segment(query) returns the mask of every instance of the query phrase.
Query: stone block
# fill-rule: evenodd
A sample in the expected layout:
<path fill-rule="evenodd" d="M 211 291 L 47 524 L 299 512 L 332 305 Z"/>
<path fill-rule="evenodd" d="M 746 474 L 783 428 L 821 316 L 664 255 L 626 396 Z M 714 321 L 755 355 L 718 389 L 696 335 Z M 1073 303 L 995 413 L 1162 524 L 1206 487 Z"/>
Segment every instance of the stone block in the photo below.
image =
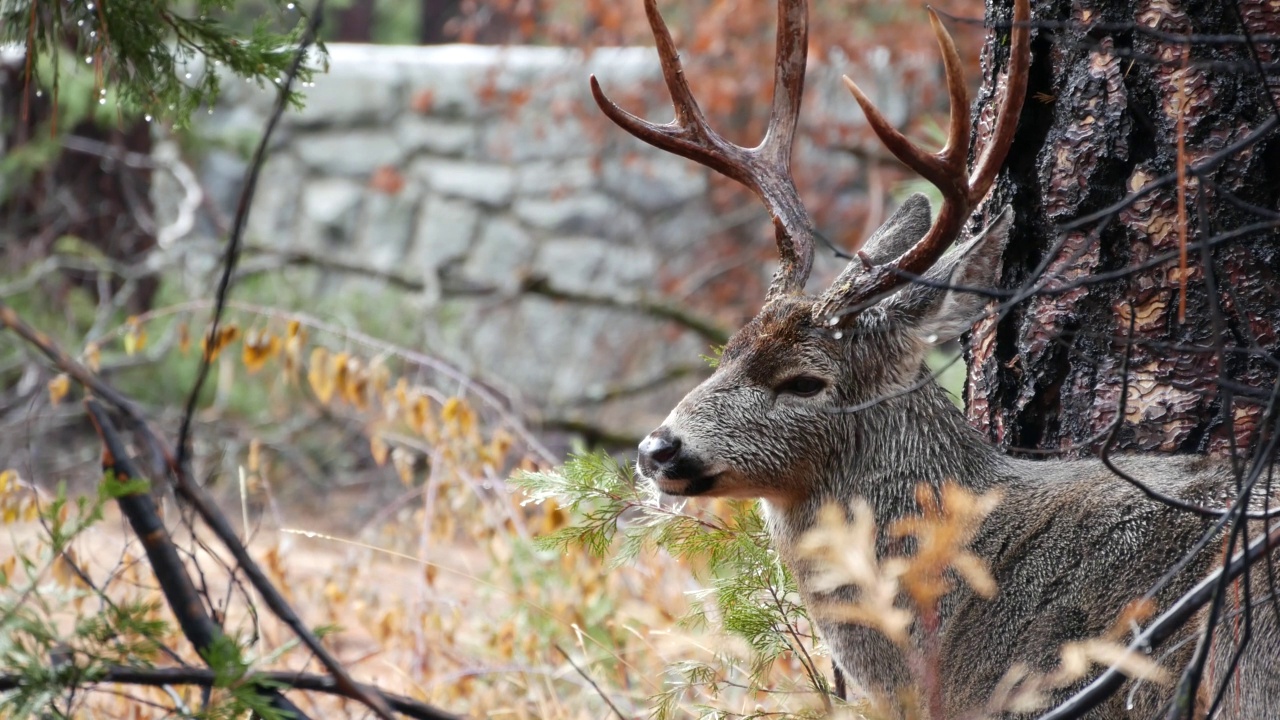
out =
<path fill-rule="evenodd" d="M 479 134 L 477 126 L 474 122 L 449 120 L 426 116 L 407 110 L 394 123 L 394 133 L 398 143 L 406 155 L 424 151 L 433 155 L 452 156 L 466 155 L 473 150 L 478 140 Z"/>
<path fill-rule="evenodd" d="M 575 293 L 598 294 L 617 297 L 632 294 L 626 291 L 648 287 L 659 267 L 655 253 L 649 248 L 627 246 L 594 238 L 569 238 L 543 241 L 533 270 L 537 275 L 548 279 L 553 287 Z"/>
<path fill-rule="evenodd" d="M 385 131 L 345 131 L 310 134 L 294 144 L 295 150 L 302 161 L 319 173 L 329 175 L 367 175 L 379 167 L 399 164 L 404 154 L 393 136 Z"/>
<path fill-rule="evenodd" d="M 363 215 L 355 252 L 362 262 L 373 268 L 386 271 L 398 270 L 405 259 L 415 230 L 418 201 L 422 189 L 413 185 L 408 185 L 395 195 L 366 189 Z"/>
<path fill-rule="evenodd" d="M 610 192 L 642 212 L 661 211 L 705 195 L 708 187 L 707 170 L 687 159 L 667 154 L 644 153 L 630 155 L 603 163 L 601 175 L 604 187 Z"/>
<path fill-rule="evenodd" d="M 411 248 L 406 259 L 406 272 L 435 274 L 441 267 L 463 260 L 470 248 L 480 217 L 479 209 L 472 203 L 463 200 L 432 194 L 420 210 Z"/>
<path fill-rule="evenodd" d="M 488 157 L 514 163 L 545 159 L 561 159 L 592 156 L 602 147 L 605 130 L 597 113 L 587 115 L 588 109 L 581 103 L 574 103 L 575 109 L 558 111 L 541 104 L 535 105 L 531 103 L 505 116 L 503 122 L 492 122 L 485 129 L 482 142 L 482 151 Z"/>
<path fill-rule="evenodd" d="M 288 123 L 300 126 L 349 126 L 361 124 L 389 124 L 402 110 L 404 103 L 401 94 L 403 79 L 401 68 L 393 63 L 363 61 L 351 52 L 351 46 L 336 46 L 331 46 L 330 69 L 328 73 L 314 75 L 314 87 L 301 88 L 305 104 L 302 109 L 288 115 Z"/>
<path fill-rule="evenodd" d="M 521 196 L 536 195 L 549 195 L 558 196 L 587 189 L 599 182 L 595 159 L 591 158 L 576 158 L 562 161 L 549 160 L 535 161 L 523 164 L 517 169 L 517 191 Z"/>
<path fill-rule="evenodd" d="M 409 173 L 424 182 L 433 192 L 443 195 L 462 198 L 492 207 L 501 207 L 511 200 L 516 185 L 516 171 L 507 165 L 428 158 L 423 158 L 414 162 Z"/>
<path fill-rule="evenodd" d="M 517 223 L 507 217 L 496 217 L 484 224 L 463 268 L 463 273 L 466 278 L 482 285 L 500 288 L 506 291 L 514 290 L 531 267 L 537 248 L 533 238 Z"/>
<path fill-rule="evenodd" d="M 361 185 L 349 180 L 338 178 L 321 178 L 308 183 L 302 192 L 301 209 L 301 222 L 296 247 L 305 251 L 321 253 L 331 251 L 337 247 L 353 247 L 364 191 Z"/>
<path fill-rule="evenodd" d="M 516 217 L 533 228 L 560 235 L 586 235 L 609 238 L 628 238 L 638 233 L 642 227 L 639 217 L 623 208 L 607 196 L 600 193 L 589 192 L 561 197 L 535 198 L 520 198 L 513 205 L 513 211 Z"/>
<path fill-rule="evenodd" d="M 305 185 L 306 174 L 301 162 L 290 152 L 270 154 L 261 169 L 253 203 L 247 222 L 247 234 L 250 239 L 268 246 L 289 247 L 299 230 L 299 212 L 301 200 L 301 188 Z"/>

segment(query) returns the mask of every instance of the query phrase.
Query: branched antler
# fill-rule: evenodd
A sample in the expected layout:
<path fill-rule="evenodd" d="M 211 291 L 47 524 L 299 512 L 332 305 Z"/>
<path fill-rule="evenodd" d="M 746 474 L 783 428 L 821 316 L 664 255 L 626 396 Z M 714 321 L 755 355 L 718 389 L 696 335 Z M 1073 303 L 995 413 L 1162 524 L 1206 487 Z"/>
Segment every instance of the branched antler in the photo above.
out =
<path fill-rule="evenodd" d="M 1002 165 L 1011 146 L 1026 91 L 1030 61 L 1029 31 L 1030 17 L 1029 0 L 1015 0 L 1010 57 L 1005 95 L 999 110 L 993 134 L 977 160 L 972 174 L 966 173 L 970 144 L 969 100 L 960 60 L 953 41 L 933 10 L 929 10 L 930 20 L 942 52 L 950 101 L 950 119 L 947 143 L 938 153 L 930 153 L 909 140 L 890 124 L 852 80 L 845 75 L 843 80 L 863 110 L 871 127 L 889 151 L 941 191 L 943 204 L 930 229 L 915 245 L 890 262 L 870 267 L 847 286 L 827 296 L 815 311 L 815 318 L 835 324 L 844 315 L 856 312 L 866 302 L 884 294 L 920 275 L 932 267 L 959 235 L 974 206 L 985 197 Z"/>
<path fill-rule="evenodd" d="M 594 75 L 590 80 L 593 97 L 607 117 L 639 139 L 661 149 L 694 160 L 747 186 L 762 200 L 773 218 L 781 261 L 768 296 L 801 293 L 811 269 L 814 251 L 813 224 L 801 201 L 790 171 L 791 153 L 803 92 L 807 50 L 808 13 L 806 0 L 779 0 L 774 91 L 770 120 L 762 143 L 751 149 L 729 142 L 710 128 L 687 83 L 673 39 L 658 10 L 656 0 L 645 0 L 645 9 L 657 46 L 663 74 L 675 108 L 675 120 L 664 125 L 646 121 L 620 108 L 605 95 Z"/>

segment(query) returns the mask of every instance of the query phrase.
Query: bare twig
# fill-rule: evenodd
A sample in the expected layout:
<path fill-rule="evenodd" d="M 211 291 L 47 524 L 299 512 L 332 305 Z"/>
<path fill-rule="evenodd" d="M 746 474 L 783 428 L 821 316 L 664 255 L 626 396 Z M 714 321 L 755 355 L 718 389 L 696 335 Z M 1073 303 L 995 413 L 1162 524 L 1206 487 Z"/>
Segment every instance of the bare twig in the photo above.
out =
<path fill-rule="evenodd" d="M 615 715 L 621 720 L 628 720 L 627 716 L 622 712 L 588 673 L 574 662 L 570 656 L 558 643 L 553 646 L 564 658 L 568 663 L 596 692 L 612 710 Z"/>
<path fill-rule="evenodd" d="M 116 499 L 123 513 L 142 544 L 154 573 L 168 604 L 184 634 L 207 663 L 217 643 L 225 637 L 221 629 L 209 615 L 175 547 L 166 527 L 160 519 L 153 498 L 144 490 L 120 495 Z M 130 461 L 123 442 L 106 412 L 97 401 L 90 399 L 84 403 L 103 444 L 102 464 L 105 471 L 112 473 L 119 482 L 142 478 Z M 307 718 L 300 709 L 277 691 L 264 685 L 258 689 L 277 709 L 292 713 L 295 718 Z"/>
<path fill-rule="evenodd" d="M 229 295 L 231 282 L 239 255 L 250 209 L 271 136 L 287 106 L 292 85 L 323 20 L 324 0 L 318 0 L 277 96 L 276 102 L 250 164 L 238 203 L 224 258 L 223 271 L 216 293 L 216 302 L 207 338 L 216 338 L 219 324 Z M 212 365 L 212 353 L 205 351 L 196 380 L 189 395 L 177 442 L 177 464 L 185 468 L 190 456 L 190 430 L 198 397 Z"/>
<path fill-rule="evenodd" d="M 147 686 L 190 685 L 213 687 L 217 681 L 214 671 L 197 668 L 147 668 L 109 667 L 87 678 L 75 678 L 78 682 L 86 684 L 113 683 Z M 263 682 L 296 690 L 329 694 L 356 700 L 336 685 L 330 676 L 286 671 L 252 673 L 246 680 L 250 682 Z M 456 720 L 459 716 L 448 713 L 405 696 L 386 692 L 371 686 L 363 686 L 366 691 L 381 695 L 392 709 L 406 716 L 420 720 Z M 25 680 L 21 675 L 0 676 L 0 692 L 20 689 Z"/>
<path fill-rule="evenodd" d="M 1239 576 L 1252 564 L 1265 557 L 1270 550 L 1280 546 L 1280 525 L 1276 525 L 1265 536 L 1251 544 L 1246 551 L 1237 555 L 1217 571 L 1207 577 L 1180 598 L 1167 610 L 1134 638 L 1128 647 L 1130 653 L 1141 654 L 1148 648 L 1158 645 L 1195 616 L 1201 607 L 1213 598 L 1220 582 L 1229 582 Z M 1087 686 L 1053 709 L 1041 716 L 1036 720 L 1073 720 L 1084 717 L 1088 712 L 1114 693 L 1127 678 L 1121 671 L 1113 667 L 1109 669 Z"/>
<path fill-rule="evenodd" d="M 676 304 L 643 297 L 631 299 L 565 290 L 555 286 L 545 277 L 531 276 L 524 279 L 515 290 L 516 294 L 538 295 L 549 299 L 590 306 L 601 307 L 639 314 L 669 321 L 688 329 L 714 344 L 726 344 L 730 333 L 714 321 L 691 312 Z M 236 278 L 272 271 L 283 265 L 298 265 L 372 278 L 410 292 L 424 292 L 427 284 L 420 279 L 400 274 L 302 251 L 276 251 L 264 248 L 250 247 L 245 250 L 276 261 L 271 263 L 255 263 L 251 266 L 246 265 Z M 440 290 L 444 297 L 472 297 L 499 296 L 509 291 L 497 287 L 471 283 L 451 277 L 444 277 Z"/>

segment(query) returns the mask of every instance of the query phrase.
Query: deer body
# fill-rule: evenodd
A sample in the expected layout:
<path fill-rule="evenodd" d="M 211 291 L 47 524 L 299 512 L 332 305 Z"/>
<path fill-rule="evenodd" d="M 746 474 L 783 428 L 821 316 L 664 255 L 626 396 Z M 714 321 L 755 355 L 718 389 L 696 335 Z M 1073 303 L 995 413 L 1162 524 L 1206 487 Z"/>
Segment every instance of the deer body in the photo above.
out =
<path fill-rule="evenodd" d="M 879 529 L 919 512 L 915 487 L 953 483 L 979 494 L 998 489 L 1003 499 L 982 525 L 971 548 L 990 569 L 1000 592 L 989 600 L 963 587 L 943 598 L 939 611 L 943 692 L 948 718 L 981 709 L 1007 671 L 1019 663 L 1038 673 L 1056 669 L 1064 643 L 1103 637 L 1128 605 L 1153 587 L 1212 525 L 1214 520 L 1154 501 L 1096 459 L 1030 461 L 1008 457 L 987 443 L 930 377 L 924 359 L 929 345 L 969 318 L 982 300 L 938 287 L 919 286 L 888 297 L 836 332 L 813 320 L 816 298 L 776 298 L 728 343 L 716 374 L 690 393 L 641 447 L 640 470 L 668 494 L 763 498 L 774 546 L 795 574 L 807 606 L 854 598 L 852 587 L 825 593 L 811 589 L 812 568 L 796 547 L 826 504 L 848 507 L 855 498 L 869 503 Z M 818 626 L 840 668 L 873 697 L 893 699 L 913 692 L 913 679 L 902 651 L 877 631 L 859 625 L 826 621 L 817 613 Z M 1117 457 L 1119 467 L 1161 493 L 1201 508 L 1227 508 L 1234 493 L 1234 475 L 1216 459 L 1176 457 Z M 1252 639 L 1239 670 L 1255 680 L 1233 692 L 1221 718 L 1280 718 L 1280 632 L 1271 612 L 1254 612 Z M 957 287 L 978 287 L 989 280 L 1004 244 L 1007 217 L 941 268 Z M 1128 685 L 1089 718 L 1157 718 L 1170 689 L 1146 682 L 1129 698 Z M 1221 564 L 1220 542 L 1203 549 L 1155 599 L 1161 609 Z M 906 242 L 895 231 L 917 234 L 928 205 L 914 197 L 889 223 L 881 242 Z M 1173 669 L 1184 665 L 1195 644 L 1182 641 L 1198 628 L 1187 628 L 1155 655 Z M 1238 630 L 1220 629 L 1217 662 L 1231 656 Z M 903 555 L 883 531 L 876 542 L 878 556 Z M 1264 598 L 1271 594 L 1259 570 L 1251 597 Z M 1203 687 L 1214 687 L 1212 665 Z"/>
<path fill-rule="evenodd" d="M 966 332 L 988 309 L 982 290 L 996 288 L 1014 213 L 1006 206 L 980 235 L 957 244 L 974 209 L 986 197 L 1012 142 L 1030 68 L 1029 1 L 1014 0 L 1006 88 L 989 138 L 969 173 L 970 129 L 967 91 L 955 46 L 934 15 L 930 15 L 943 55 L 952 110 L 946 147 L 926 153 L 893 129 L 850 80 L 845 79 L 871 126 L 892 153 L 938 188 L 944 201 L 935 219 L 923 194 L 912 197 L 876 232 L 828 289 L 817 298 L 803 294 L 814 252 L 813 228 L 790 175 L 790 155 L 803 87 L 808 17 L 804 0 L 780 0 L 773 111 L 763 143 L 753 149 L 732 144 L 709 128 L 687 85 L 674 43 L 652 0 L 644 1 L 677 117 L 663 126 L 638 119 L 608 100 L 592 77 L 594 99 L 614 122 L 646 142 L 702 163 L 744 184 L 758 195 L 773 216 L 781 262 L 762 311 L 729 341 L 715 374 L 689 393 L 639 448 L 640 472 L 667 494 L 763 499 L 773 540 L 810 607 L 856 599 L 858 588 L 825 585 L 799 545 L 825 505 L 848 508 L 855 499 L 867 503 L 879 530 L 874 549 L 880 558 L 909 551 L 884 532 L 896 520 L 918 514 L 917 487 L 953 483 L 975 493 L 998 491 L 1001 499 L 974 533 L 970 549 L 988 567 L 998 590 L 994 598 L 979 597 L 964 584 L 939 599 L 934 628 L 919 621 L 908 635 L 918 650 L 927 638 L 938 647 L 938 675 L 928 703 L 921 703 L 905 650 L 875 629 L 814 616 L 838 666 L 870 695 L 922 709 L 911 717 L 936 719 L 1011 714 L 1018 708 L 987 706 L 1006 674 L 1017 665 L 1041 673 L 1057 668 L 1063 643 L 1103 637 L 1130 604 L 1170 577 L 1153 599 L 1161 610 L 1221 564 L 1222 539 L 1208 532 L 1235 497 L 1235 474 L 1214 460 L 1202 458 L 1123 458 L 1115 461 L 1134 476 L 1126 480 L 1097 460 L 1029 462 L 1005 456 L 979 436 L 930 377 L 924 361 L 931 346 Z M 1213 705 L 1215 681 L 1233 675 L 1215 718 L 1280 719 L 1280 598 L 1273 598 L 1269 574 L 1259 568 L 1225 600 L 1194 706 L 1201 714 Z M 1162 717 L 1171 688 L 1135 681 L 1088 714 L 1091 719 Z M 1175 672 L 1188 664 L 1203 628 L 1185 627 L 1154 654 Z M 1280 504 L 1257 489 L 1245 505 L 1255 511 Z M 1237 611 L 1241 598 L 1252 598 L 1254 613 Z M 1257 539 L 1265 521 L 1250 521 L 1250 538 Z M 1164 503 L 1146 495 L 1136 482 L 1172 501 Z M 1252 636 L 1237 659 L 1238 634 Z"/>

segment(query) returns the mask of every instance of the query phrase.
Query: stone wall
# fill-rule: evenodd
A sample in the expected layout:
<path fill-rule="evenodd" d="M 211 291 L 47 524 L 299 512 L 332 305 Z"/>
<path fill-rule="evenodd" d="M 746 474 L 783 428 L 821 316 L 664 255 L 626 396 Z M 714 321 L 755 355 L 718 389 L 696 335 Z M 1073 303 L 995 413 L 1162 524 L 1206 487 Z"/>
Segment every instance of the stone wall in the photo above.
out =
<path fill-rule="evenodd" d="M 249 243 L 402 277 L 414 298 L 397 342 L 425 348 L 513 396 L 538 416 L 579 421 L 639 437 L 705 372 L 698 358 L 710 345 L 708 334 L 627 308 L 708 269 L 707 237 L 722 227 L 725 211 L 716 212 L 709 172 L 694 163 L 653 150 L 607 122 L 591 101 L 586 77 L 594 72 L 608 92 L 627 107 L 665 121 L 671 114 L 652 48 L 601 49 L 590 53 L 554 48 L 455 46 L 421 48 L 331 44 L 331 70 L 308 89 L 305 109 L 286 116 L 264 168 L 249 226 Z M 230 79 L 219 105 L 196 129 L 215 144 L 203 152 L 196 168 L 204 191 L 226 217 L 233 211 L 247 154 L 227 146 L 247 146 L 260 134 L 274 97 L 272 91 Z M 903 121 L 912 109 L 896 75 L 881 65 L 854 70 L 833 62 L 810 72 L 803 125 L 832 138 L 863 120 L 837 79 L 840 73 L 856 74 L 892 120 Z M 797 153 L 797 166 L 821 165 L 827 188 L 852 196 L 858 194 L 861 168 L 852 155 L 818 143 L 806 132 Z M 766 215 L 752 206 L 731 211 L 750 258 L 772 258 Z M 347 273 L 328 272 L 313 290 L 326 295 L 383 286 Z M 170 245 L 173 252 L 210 247 L 217 223 L 206 207 L 190 236 Z M 754 311 L 755 296 L 735 307 L 702 307 L 728 328 Z M 735 270 L 753 286 L 767 282 L 773 261 L 751 261 Z M 180 194 L 158 179 L 157 199 L 173 218 Z M 820 261 L 818 273 L 833 274 L 837 263 Z"/>

